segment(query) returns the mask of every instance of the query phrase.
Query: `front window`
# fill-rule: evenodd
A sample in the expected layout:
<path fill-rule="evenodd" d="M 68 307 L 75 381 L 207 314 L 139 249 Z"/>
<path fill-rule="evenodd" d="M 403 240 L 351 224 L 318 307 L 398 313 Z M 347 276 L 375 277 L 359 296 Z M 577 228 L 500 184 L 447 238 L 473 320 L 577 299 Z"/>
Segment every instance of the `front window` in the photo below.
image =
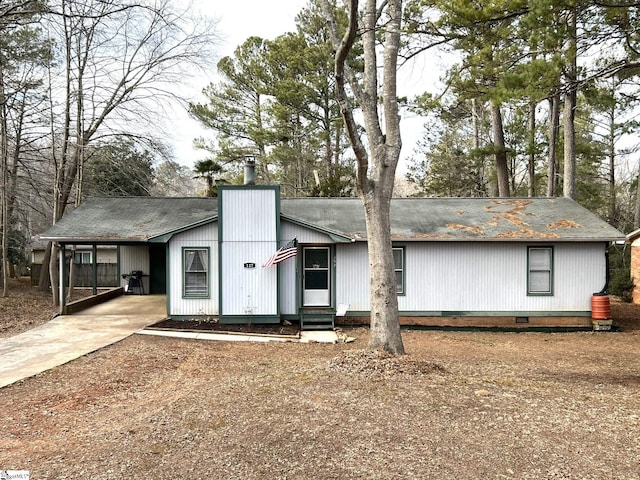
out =
<path fill-rule="evenodd" d="M 209 248 L 184 248 L 183 253 L 184 285 L 184 297 L 207 297 L 209 294 L 209 278 L 208 274 L 209 266 Z"/>
<path fill-rule="evenodd" d="M 553 295 L 553 247 L 528 247 L 528 266 L 527 293 L 530 295 Z"/>
<path fill-rule="evenodd" d="M 405 277 L 404 272 L 405 258 L 404 260 L 405 252 L 405 247 L 394 247 L 393 250 L 394 266 L 396 281 L 396 287 L 398 295 L 405 295 Z"/>

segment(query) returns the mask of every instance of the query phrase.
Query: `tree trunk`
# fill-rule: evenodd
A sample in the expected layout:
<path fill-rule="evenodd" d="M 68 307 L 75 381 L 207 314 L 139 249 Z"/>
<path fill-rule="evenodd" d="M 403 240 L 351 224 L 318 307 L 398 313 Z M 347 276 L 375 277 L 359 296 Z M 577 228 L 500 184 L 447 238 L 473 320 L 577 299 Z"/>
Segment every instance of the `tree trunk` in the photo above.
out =
<path fill-rule="evenodd" d="M 638 174 L 636 178 L 637 185 L 636 194 L 635 208 L 634 215 L 634 230 L 640 228 L 640 161 L 639 164 Z"/>
<path fill-rule="evenodd" d="M 529 182 L 528 189 L 528 196 L 532 198 L 536 196 L 537 189 L 536 188 L 535 168 L 536 150 L 536 146 L 535 142 L 536 138 L 536 105 L 533 101 L 530 103 L 529 120 L 529 143 L 528 150 L 529 148 L 528 171 Z"/>
<path fill-rule="evenodd" d="M 477 151 L 480 147 L 480 136 L 479 121 L 479 117 L 477 103 L 476 99 L 472 97 L 471 101 L 472 107 L 472 117 L 473 139 L 473 149 Z"/>
<path fill-rule="evenodd" d="M 564 120 L 564 165 L 563 188 L 563 196 L 576 200 L 576 173 L 575 130 L 575 116 L 576 94 L 575 90 L 567 93 L 565 97 Z"/>
<path fill-rule="evenodd" d="M 549 99 L 549 138 L 548 163 L 548 172 L 547 197 L 555 197 L 557 190 L 557 158 L 557 147 L 559 126 L 560 106 L 560 96 L 558 92 L 554 96 Z"/>
<path fill-rule="evenodd" d="M 48 242 L 44 252 L 44 257 L 42 262 L 42 266 L 39 278 L 38 286 L 38 290 L 42 292 L 48 292 L 50 285 L 50 272 L 49 265 L 52 252 L 52 242 Z"/>
<path fill-rule="evenodd" d="M 2 273 L 3 288 L 2 297 L 8 297 L 8 271 L 7 267 L 9 262 L 8 258 L 9 228 L 8 205 L 8 183 L 6 157 L 3 162 L 2 173 L 2 183 L 3 185 L 2 200 Z"/>
<path fill-rule="evenodd" d="M 76 271 L 75 264 L 75 246 L 73 246 L 70 251 L 69 273 L 68 288 L 67 292 L 66 301 L 68 302 L 72 301 L 75 291 L 75 269 Z"/>
<path fill-rule="evenodd" d="M 214 189 L 214 182 L 213 178 L 211 174 L 207 174 L 206 176 L 205 174 L 205 178 L 207 185 L 206 197 L 211 198 L 216 196 L 216 192 Z"/>
<path fill-rule="evenodd" d="M 370 274 L 370 306 L 371 310 L 369 347 L 373 349 L 381 349 L 396 354 L 404 353 L 398 318 L 397 289 L 390 231 L 390 198 L 385 199 L 379 196 L 366 196 L 364 201 Z"/>
<path fill-rule="evenodd" d="M 8 252 L 8 236 L 9 220 L 7 215 L 8 189 L 7 191 L 8 183 L 7 178 L 9 153 L 8 148 L 8 125 L 4 78 L 4 68 L 0 57 L 0 144 L 1 180 L 2 196 L 0 200 L 2 208 L 1 213 L 2 241 L 0 265 L 2 265 L 2 279 L 3 283 L 2 296 L 7 298 L 8 294 L 7 264 Z"/>
<path fill-rule="evenodd" d="M 568 12 L 568 32 L 567 49 L 568 63 L 566 75 L 566 81 L 567 93 L 565 94 L 564 117 L 564 169 L 563 192 L 564 197 L 570 198 L 575 200 L 577 196 L 576 191 L 576 150 L 575 127 L 575 113 L 577 101 L 577 24 L 575 7 Z"/>
<path fill-rule="evenodd" d="M 479 115 L 477 102 L 475 98 L 471 98 L 471 103 L 472 107 L 471 111 L 472 117 L 473 141 L 473 152 L 478 153 L 480 146 L 480 136 Z M 487 195 L 485 180 L 486 175 L 485 162 L 476 158 L 475 160 L 477 167 L 477 171 L 475 172 L 476 194 L 475 196 L 483 196 Z M 498 196 L 496 191 L 496 195 L 491 196 Z"/>
<path fill-rule="evenodd" d="M 336 97 L 341 109 L 348 135 L 357 160 L 356 185 L 364 206 L 367 231 L 367 241 L 370 269 L 370 302 L 371 318 L 369 348 L 384 350 L 393 354 L 405 354 L 400 329 L 397 296 L 390 227 L 390 206 L 397 165 L 401 149 L 400 124 L 397 96 L 397 63 L 402 15 L 402 0 L 391 0 L 384 2 L 379 13 L 375 0 L 366 0 L 359 29 L 358 0 L 349 0 L 349 26 L 341 40 L 329 0 L 323 0 L 322 4 L 336 51 L 335 64 L 336 86 Z M 354 43 L 358 31 L 362 32 L 364 59 L 363 83 L 361 84 L 347 63 L 347 57 Z M 365 146 L 346 91 L 347 80 L 362 112 L 367 141 Z M 382 40 L 382 92 L 378 91 L 378 40 Z M 378 100 L 381 93 L 384 112 L 384 135 L 381 123 Z M 379 14 L 386 16 L 383 30 L 377 25 Z"/>
<path fill-rule="evenodd" d="M 615 149 L 616 131 L 616 111 L 615 113 L 616 107 L 613 103 L 609 112 L 609 121 L 608 150 L 609 161 L 608 184 L 608 222 L 615 225 L 616 209 L 616 194 L 615 190 L 616 180 L 616 153 Z"/>
<path fill-rule="evenodd" d="M 52 244 L 50 256 L 49 267 L 49 275 L 51 282 L 51 286 L 52 298 L 54 306 L 60 306 L 60 301 L 59 288 L 61 288 L 61 280 L 59 277 L 59 272 L 57 260 L 59 255 L 59 247 L 54 244 Z M 44 263 L 43 266 L 44 269 Z"/>
<path fill-rule="evenodd" d="M 502 117 L 499 105 L 495 101 L 491 101 L 491 110 L 493 137 L 493 142 L 495 153 L 496 171 L 499 197 L 510 197 L 509 173 L 503 126 Z"/>

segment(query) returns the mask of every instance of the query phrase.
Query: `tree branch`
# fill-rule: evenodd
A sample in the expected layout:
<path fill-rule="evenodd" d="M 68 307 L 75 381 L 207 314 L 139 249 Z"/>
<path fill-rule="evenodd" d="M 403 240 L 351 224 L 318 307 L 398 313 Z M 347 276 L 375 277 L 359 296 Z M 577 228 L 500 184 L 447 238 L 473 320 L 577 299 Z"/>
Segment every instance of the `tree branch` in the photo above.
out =
<path fill-rule="evenodd" d="M 365 190 L 369 160 L 367 151 L 358 131 L 358 126 L 353 114 L 353 110 L 350 106 L 346 90 L 345 75 L 355 77 L 347 66 L 347 58 L 356 38 L 358 23 L 358 0 L 350 0 L 349 23 L 347 30 L 340 40 L 334 15 L 328 0 L 323 0 L 322 5 L 336 52 L 334 67 L 336 79 L 336 98 L 341 110 L 344 119 L 347 132 L 358 163 L 357 174 L 358 189 Z M 356 81 L 350 83 L 357 98 L 363 95 Z"/>

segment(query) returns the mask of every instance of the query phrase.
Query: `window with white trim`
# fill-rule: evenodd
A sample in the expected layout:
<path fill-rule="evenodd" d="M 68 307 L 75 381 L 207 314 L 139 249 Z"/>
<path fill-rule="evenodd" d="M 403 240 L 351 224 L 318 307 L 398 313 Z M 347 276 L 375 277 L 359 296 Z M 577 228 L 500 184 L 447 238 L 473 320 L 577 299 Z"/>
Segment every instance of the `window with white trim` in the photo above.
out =
<path fill-rule="evenodd" d="M 92 262 L 92 252 L 88 251 L 75 251 L 74 258 L 74 263 L 77 264 L 91 264 Z"/>
<path fill-rule="evenodd" d="M 553 295 L 553 247 L 528 247 L 528 260 L 527 295 Z"/>
<path fill-rule="evenodd" d="M 209 297 L 209 248 L 183 248 L 183 271 L 184 287 L 183 291 L 184 297 Z"/>
<path fill-rule="evenodd" d="M 396 287 L 398 295 L 405 295 L 405 274 L 404 270 L 405 262 L 405 247 L 395 247 L 391 250 L 393 251 L 394 264 L 394 268 L 396 280 Z"/>

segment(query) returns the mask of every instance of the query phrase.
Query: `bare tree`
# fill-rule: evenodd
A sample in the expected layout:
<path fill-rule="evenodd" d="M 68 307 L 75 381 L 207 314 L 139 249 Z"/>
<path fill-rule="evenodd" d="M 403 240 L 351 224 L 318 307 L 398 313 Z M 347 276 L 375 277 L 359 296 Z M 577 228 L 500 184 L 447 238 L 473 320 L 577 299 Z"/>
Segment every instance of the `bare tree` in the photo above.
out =
<path fill-rule="evenodd" d="M 382 349 L 394 354 L 404 354 L 404 347 L 400 331 L 396 285 L 390 228 L 390 201 L 392 197 L 395 175 L 401 149 L 400 119 L 396 84 L 399 48 L 401 44 L 402 0 L 382 1 L 380 7 L 375 0 L 366 0 L 363 11 L 359 12 L 359 0 L 349 0 L 349 25 L 344 35 L 340 39 L 333 9 L 328 0 L 323 0 L 323 8 L 336 50 L 335 59 L 336 93 L 351 144 L 357 159 L 357 188 L 364 205 L 366 223 L 370 274 L 371 319 L 369 348 Z M 364 59 L 363 83 L 359 82 L 355 72 L 350 68 L 347 58 L 359 34 L 363 43 Z M 362 138 L 352 105 L 347 94 L 348 85 L 362 113 L 367 142 Z M 378 70 L 381 65 L 382 85 L 378 82 Z M 378 46 L 378 39 L 382 39 L 382 45 Z M 382 101 L 380 112 L 379 97 Z"/>
<path fill-rule="evenodd" d="M 79 193 L 74 187 L 80 188 L 85 149 L 91 142 L 104 135 L 122 133 L 129 134 L 137 130 L 139 125 L 151 126 L 160 123 L 160 114 L 153 111 L 159 104 L 177 100 L 175 85 L 183 81 L 188 72 L 206 65 L 212 60 L 211 49 L 216 40 L 214 26 L 206 18 L 194 19 L 189 17 L 190 4 L 177 11 L 170 0 L 164 0 L 148 5 L 117 0 L 60 0 L 52 9 L 52 28 L 58 32 L 63 52 L 61 84 L 52 84 L 52 99 L 64 98 L 63 104 L 58 105 L 52 100 L 51 112 L 52 126 L 52 153 L 55 170 L 53 185 L 53 224 L 61 218 L 74 195 Z M 58 302 L 56 255 L 51 255 L 49 265 L 54 302 Z M 61 125 L 53 122 L 54 117 L 62 119 Z M 47 283 L 41 276 L 41 286 Z"/>

